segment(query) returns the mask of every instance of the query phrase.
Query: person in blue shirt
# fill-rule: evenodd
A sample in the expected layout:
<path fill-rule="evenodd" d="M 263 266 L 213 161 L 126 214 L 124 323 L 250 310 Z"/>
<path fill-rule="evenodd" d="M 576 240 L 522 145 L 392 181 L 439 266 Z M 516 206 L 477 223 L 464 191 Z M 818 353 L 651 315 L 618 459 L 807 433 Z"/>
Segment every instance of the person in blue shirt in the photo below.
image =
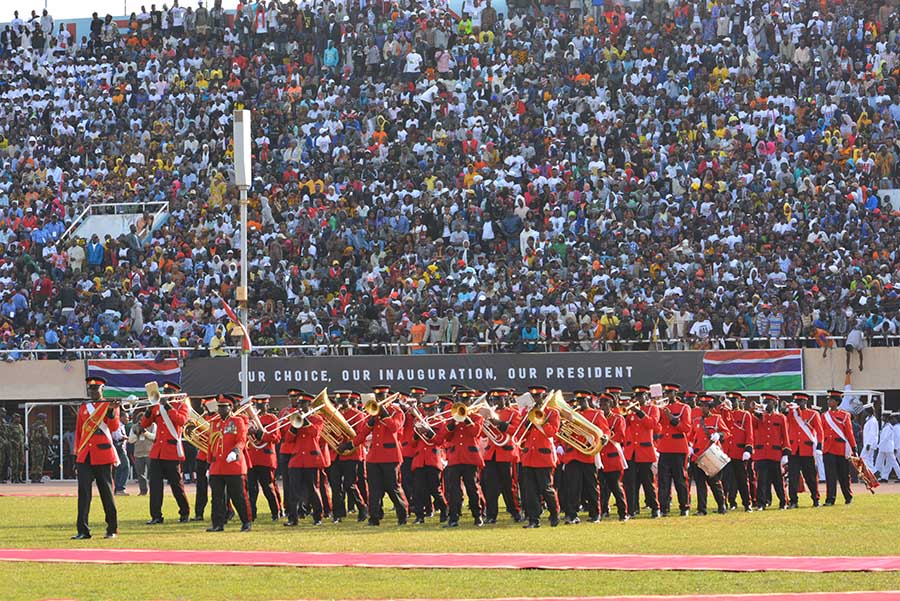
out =
<path fill-rule="evenodd" d="M 102 266 L 105 253 L 105 249 L 97 234 L 94 234 L 87 246 L 86 259 L 88 266 L 93 268 L 96 270 Z"/>
<path fill-rule="evenodd" d="M 538 349 L 536 344 L 539 339 L 539 332 L 537 327 L 533 318 L 529 317 L 526 321 L 526 323 L 522 330 L 521 338 L 523 342 L 523 350 L 527 352 L 533 352 Z"/>

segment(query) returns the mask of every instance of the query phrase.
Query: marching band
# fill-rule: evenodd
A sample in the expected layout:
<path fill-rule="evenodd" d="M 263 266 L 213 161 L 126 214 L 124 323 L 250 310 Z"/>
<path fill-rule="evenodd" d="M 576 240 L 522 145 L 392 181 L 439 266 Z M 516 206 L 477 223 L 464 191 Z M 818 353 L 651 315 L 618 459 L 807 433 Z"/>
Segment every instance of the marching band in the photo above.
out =
<path fill-rule="evenodd" d="M 765 392 L 755 404 L 736 391 L 718 395 L 681 391 L 678 385 L 633 386 L 629 395 L 616 386 L 597 392 L 578 390 L 568 395 L 536 385 L 521 395 L 510 389 L 474 390 L 457 385 L 451 395 L 430 395 L 418 386 L 404 394 L 379 385 L 368 396 L 349 389 L 312 395 L 298 388 L 285 391 L 290 404 L 276 416 L 270 411 L 268 394 L 245 399 L 232 393 L 197 397 L 201 413 L 175 383 L 147 384 L 148 398 L 130 402 L 103 400 L 103 378 L 88 378 L 89 397 L 78 412 L 76 439 L 78 475 L 77 539 L 91 538 L 88 517 L 94 482 L 103 502 L 109 539 L 119 532 L 111 476 L 117 458 L 109 435 L 119 427 L 119 410 L 138 414 L 143 428 L 156 424 L 157 434 L 150 456 L 150 524 L 163 524 L 163 479 L 168 480 L 182 521 L 201 521 L 211 493 L 212 522 L 207 531 L 219 533 L 236 514 L 244 532 L 253 528 L 260 491 L 267 501 L 272 520 L 294 528 L 308 515 L 316 527 L 327 517 L 337 524 L 355 511 L 359 522 L 378 527 L 385 518 L 384 495 L 390 498 L 399 526 L 413 513 L 417 525 L 436 515 L 445 528 L 459 527 L 465 498 L 476 527 L 498 523 L 501 498 L 512 521 L 537 529 L 545 512 L 551 525 L 580 523 L 579 513 L 595 523 L 609 517 L 611 496 L 620 521 L 629 521 L 647 507 L 653 519 L 671 515 L 673 486 L 679 515 L 690 515 L 692 480 L 696 488 L 696 515 L 706 515 L 710 489 L 720 515 L 737 508 L 738 496 L 745 512 L 771 507 L 773 490 L 779 509 L 797 509 L 804 484 L 815 508 L 820 505 L 816 464 L 823 463 L 826 476 L 825 506 L 834 505 L 838 484 L 846 503 L 851 503 L 850 467 L 863 466 L 848 413 L 838 409 L 843 392 L 830 390 L 823 414 L 811 407 L 808 393 L 794 392 L 789 399 Z M 193 519 L 180 475 L 185 442 L 197 447 L 197 485 Z M 860 473 L 869 488 L 871 474 Z"/>

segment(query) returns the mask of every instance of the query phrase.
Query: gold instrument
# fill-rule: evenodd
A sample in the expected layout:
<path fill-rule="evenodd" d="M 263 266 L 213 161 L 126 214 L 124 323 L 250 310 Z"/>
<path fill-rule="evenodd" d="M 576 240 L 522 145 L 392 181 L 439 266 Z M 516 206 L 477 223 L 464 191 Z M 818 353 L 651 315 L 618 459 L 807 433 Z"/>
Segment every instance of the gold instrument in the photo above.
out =
<path fill-rule="evenodd" d="M 127 401 L 122 403 L 122 409 L 130 413 L 136 410 L 146 410 L 158 405 L 164 400 L 169 403 L 184 402 L 189 402 L 191 398 L 185 393 L 181 393 L 161 394 L 159 390 L 159 383 L 152 381 L 145 384 L 145 390 L 148 395 L 144 398 Z"/>
<path fill-rule="evenodd" d="M 378 416 L 383 408 L 388 406 L 399 399 L 401 393 L 394 393 L 379 401 L 373 399 L 366 402 L 363 408 L 363 412 L 370 416 Z"/>
<path fill-rule="evenodd" d="M 416 406 L 415 403 L 410 403 L 408 409 L 415 421 L 414 427 L 416 431 L 425 442 L 428 442 L 435 437 L 436 432 Z"/>
<path fill-rule="evenodd" d="M 354 428 L 330 401 L 327 393 L 327 389 L 323 389 L 310 404 L 310 408 L 302 412 L 298 409 L 292 410 L 261 429 L 264 434 L 271 434 L 287 424 L 297 429 L 301 428 L 306 420 L 311 416 L 317 413 L 321 413 L 323 420 L 323 428 L 321 434 L 322 439 L 334 450 L 340 453 L 338 449 L 344 442 L 352 442 L 356 435 Z"/>
<path fill-rule="evenodd" d="M 189 405 L 189 415 L 188 420 L 184 427 L 182 435 L 184 440 L 199 450 L 205 453 L 209 453 L 210 434 L 211 430 L 209 422 Z"/>
<path fill-rule="evenodd" d="M 640 408 L 641 404 L 640 401 L 633 400 L 619 407 L 620 414 L 624 416 L 629 414 Z"/>
<path fill-rule="evenodd" d="M 549 408 L 556 409 L 560 415 L 560 427 L 556 436 L 577 451 L 587 455 L 594 455 L 599 452 L 609 439 L 605 433 L 566 403 L 561 393 L 557 390 L 557 394 L 552 395 L 547 404 Z"/>
<path fill-rule="evenodd" d="M 253 405 L 253 397 L 248 398 L 242 405 L 231 413 L 235 416 L 247 413 L 250 423 L 254 430 L 260 431 L 264 431 L 264 428 L 259 419 L 258 413 Z"/>
<path fill-rule="evenodd" d="M 111 402 L 110 401 L 100 402 L 95 406 L 94 410 L 84 422 L 82 426 L 81 435 L 81 440 L 76 451 L 76 455 L 82 451 L 87 445 L 89 441 L 96 431 L 104 421 L 107 412 L 111 406 Z"/>
<path fill-rule="evenodd" d="M 546 421 L 547 415 L 546 409 L 551 396 L 555 395 L 559 391 L 549 391 L 541 400 L 536 402 L 528 411 L 525 417 L 519 424 L 511 436 L 511 441 L 517 446 L 521 447 L 528 433 L 532 427 L 536 427 L 541 428 Z"/>
<path fill-rule="evenodd" d="M 500 419 L 495 409 L 487 402 L 487 394 L 485 394 L 468 407 L 470 413 L 476 413 L 482 416 L 484 420 L 482 429 L 484 434 L 492 443 L 498 446 L 503 446 L 508 444 L 510 439 L 509 435 L 499 429 L 493 422 Z"/>

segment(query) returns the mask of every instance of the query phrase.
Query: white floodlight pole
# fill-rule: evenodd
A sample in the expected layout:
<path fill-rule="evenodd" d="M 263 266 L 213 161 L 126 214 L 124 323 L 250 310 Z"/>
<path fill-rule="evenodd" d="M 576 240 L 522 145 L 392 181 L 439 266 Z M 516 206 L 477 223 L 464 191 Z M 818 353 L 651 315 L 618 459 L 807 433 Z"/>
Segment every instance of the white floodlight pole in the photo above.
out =
<path fill-rule="evenodd" d="M 251 167 L 251 112 L 247 110 L 235 110 L 234 115 L 234 163 L 235 181 L 240 193 L 240 285 L 236 291 L 236 299 L 240 305 L 239 314 L 242 327 L 249 336 L 248 315 L 248 256 L 247 231 L 248 209 L 248 190 L 252 182 Z M 241 394 L 246 399 L 249 395 L 248 373 L 249 369 L 249 352 L 241 350 Z"/>

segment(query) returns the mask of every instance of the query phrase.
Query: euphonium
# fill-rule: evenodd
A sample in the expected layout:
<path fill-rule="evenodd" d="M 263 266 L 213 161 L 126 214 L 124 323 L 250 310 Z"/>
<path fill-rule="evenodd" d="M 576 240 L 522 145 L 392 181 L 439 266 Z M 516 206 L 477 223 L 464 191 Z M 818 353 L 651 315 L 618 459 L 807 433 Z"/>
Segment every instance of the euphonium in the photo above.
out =
<path fill-rule="evenodd" d="M 586 455 L 596 455 L 608 441 L 608 436 L 599 428 L 581 415 L 565 402 L 561 393 L 558 391 L 548 400 L 547 407 L 556 409 L 560 415 L 560 426 L 557 434 L 558 438 L 576 450 Z"/>
<path fill-rule="evenodd" d="M 209 454 L 209 446 L 210 424 L 203 416 L 198 413 L 189 404 L 189 415 L 188 420 L 183 430 L 183 436 L 184 440 L 199 450 L 205 453 Z"/>
<path fill-rule="evenodd" d="M 498 420 L 499 417 L 495 410 L 487 401 L 487 395 L 485 395 L 469 406 L 469 410 L 480 415 L 485 419 L 482 428 L 483 432 L 492 443 L 498 446 L 503 446 L 509 443 L 509 435 L 500 430 L 491 420 Z"/>

